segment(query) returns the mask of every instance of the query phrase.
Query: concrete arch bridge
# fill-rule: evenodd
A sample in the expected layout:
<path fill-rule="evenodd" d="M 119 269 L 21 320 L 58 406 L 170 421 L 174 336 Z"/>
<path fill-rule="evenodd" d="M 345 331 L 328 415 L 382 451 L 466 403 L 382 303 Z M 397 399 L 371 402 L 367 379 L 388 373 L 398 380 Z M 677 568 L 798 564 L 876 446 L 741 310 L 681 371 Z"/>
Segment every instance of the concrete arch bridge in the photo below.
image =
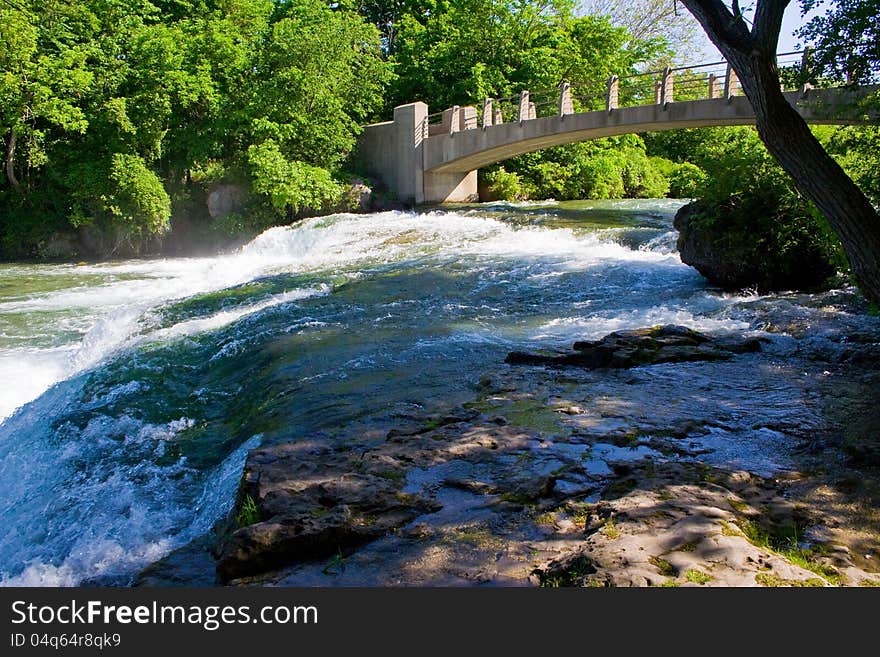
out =
<path fill-rule="evenodd" d="M 536 92 L 522 91 L 518 97 L 485 100 L 481 108 L 459 105 L 431 115 L 424 101 L 395 107 L 392 121 L 365 126 L 358 142 L 357 156 L 364 170 L 384 182 L 407 205 L 447 202 L 468 202 L 477 200 L 477 169 L 517 155 L 564 144 L 623 134 L 699 127 L 755 125 L 754 111 L 742 91 L 734 73 L 726 62 L 715 62 L 623 77 L 612 76 L 601 89 L 562 83 L 558 89 Z M 806 85 L 784 91 L 786 98 L 809 123 L 839 125 L 865 123 L 865 114 L 856 107 L 856 101 L 880 89 L 877 85 L 854 88 L 850 86 L 819 89 Z M 808 60 L 808 52 L 778 54 L 779 69 L 803 67 Z M 592 111 L 574 111 L 576 107 Z"/>

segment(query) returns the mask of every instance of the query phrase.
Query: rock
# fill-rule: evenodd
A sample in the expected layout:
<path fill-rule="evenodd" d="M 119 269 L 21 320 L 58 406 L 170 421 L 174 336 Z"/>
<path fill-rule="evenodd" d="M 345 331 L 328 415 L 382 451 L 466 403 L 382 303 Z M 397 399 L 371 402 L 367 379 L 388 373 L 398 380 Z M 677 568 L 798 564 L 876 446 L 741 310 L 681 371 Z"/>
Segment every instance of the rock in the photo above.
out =
<path fill-rule="evenodd" d="M 229 215 L 240 210 L 243 205 L 245 198 L 245 194 L 244 190 L 241 186 L 233 184 L 220 184 L 209 192 L 207 198 L 207 205 L 208 211 L 212 219 L 218 219 Z"/>
<path fill-rule="evenodd" d="M 370 210 L 372 205 L 372 188 L 363 181 L 359 179 L 352 179 L 344 191 L 338 205 L 339 211 L 358 212 L 365 212 Z"/>
<path fill-rule="evenodd" d="M 704 201 L 694 201 L 679 209 L 674 219 L 674 226 L 679 232 L 677 246 L 682 262 L 695 268 L 712 283 L 724 289 L 733 290 L 756 288 L 762 292 L 777 290 L 801 290 L 812 291 L 828 288 L 827 282 L 836 272 L 832 249 L 823 239 L 819 226 L 808 226 L 809 221 L 799 217 L 774 217 L 774 222 L 768 219 L 769 214 L 779 209 L 769 210 L 757 217 L 719 205 L 711 205 Z"/>
<path fill-rule="evenodd" d="M 301 454 L 282 445 L 255 450 L 250 453 L 242 480 L 242 497 L 249 496 L 257 506 L 259 521 L 237 529 L 218 545 L 217 574 L 222 582 L 261 574 L 297 562 L 330 556 L 377 538 L 405 525 L 420 515 L 438 508 L 437 504 L 400 492 L 404 478 L 395 461 L 386 455 L 370 455 L 359 460 L 364 472 L 353 472 L 349 451 L 324 450 L 319 454 L 304 449 Z"/>
<path fill-rule="evenodd" d="M 669 362 L 726 360 L 737 354 L 758 351 L 761 347 L 761 338 L 713 338 L 683 326 L 668 325 L 651 328 L 614 332 L 597 341 L 577 342 L 573 345 L 574 352 L 550 355 L 521 352 L 510 352 L 504 361 L 509 364 L 567 366 L 583 367 L 588 369 L 611 368 L 625 368 Z"/>

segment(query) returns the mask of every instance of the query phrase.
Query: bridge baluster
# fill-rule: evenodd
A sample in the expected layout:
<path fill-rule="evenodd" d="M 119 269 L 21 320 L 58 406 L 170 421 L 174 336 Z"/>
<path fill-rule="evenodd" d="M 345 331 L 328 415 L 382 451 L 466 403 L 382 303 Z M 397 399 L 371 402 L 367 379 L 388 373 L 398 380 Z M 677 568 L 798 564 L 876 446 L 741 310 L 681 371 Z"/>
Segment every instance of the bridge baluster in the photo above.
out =
<path fill-rule="evenodd" d="M 504 123 L 503 118 L 503 112 L 501 107 L 494 107 L 494 122 L 493 120 L 494 125 L 500 125 Z"/>
<path fill-rule="evenodd" d="M 655 81 L 654 86 L 654 90 L 655 104 L 662 104 L 662 83 L 659 81 Z"/>
<path fill-rule="evenodd" d="M 670 67 L 666 67 L 663 72 L 661 87 L 661 104 L 665 106 L 668 103 L 673 102 L 674 73 Z"/>
<path fill-rule="evenodd" d="M 710 73 L 708 79 L 708 98 L 711 99 L 719 98 L 719 84 L 718 77 L 714 73 Z"/>
<path fill-rule="evenodd" d="M 443 131 L 447 132 L 447 134 L 452 134 L 460 131 L 460 106 L 457 105 L 443 111 L 442 122 Z"/>
<path fill-rule="evenodd" d="M 558 108 L 558 113 L 560 117 L 564 118 L 565 115 L 574 113 L 571 92 L 571 85 L 567 82 L 562 82 L 560 86 L 560 94 Z"/>
<path fill-rule="evenodd" d="M 459 129 L 463 131 L 477 128 L 477 109 L 472 106 L 465 106 L 460 108 L 459 117 Z"/>
<path fill-rule="evenodd" d="M 486 98 L 483 103 L 482 122 L 482 127 L 485 128 L 489 127 L 493 125 L 493 100 L 490 98 Z"/>
<path fill-rule="evenodd" d="M 615 109 L 618 109 L 619 105 L 619 77 L 615 75 L 611 75 L 608 79 L 606 93 L 606 111 L 610 112 Z"/>
<path fill-rule="evenodd" d="M 519 103 L 518 118 L 519 123 L 521 124 L 530 118 L 530 112 L 529 91 L 525 90 L 526 91 L 521 91 Z"/>
<path fill-rule="evenodd" d="M 739 83 L 735 72 L 732 67 L 728 64 L 725 76 L 724 92 L 725 98 L 729 99 L 736 95 L 736 87 Z"/>

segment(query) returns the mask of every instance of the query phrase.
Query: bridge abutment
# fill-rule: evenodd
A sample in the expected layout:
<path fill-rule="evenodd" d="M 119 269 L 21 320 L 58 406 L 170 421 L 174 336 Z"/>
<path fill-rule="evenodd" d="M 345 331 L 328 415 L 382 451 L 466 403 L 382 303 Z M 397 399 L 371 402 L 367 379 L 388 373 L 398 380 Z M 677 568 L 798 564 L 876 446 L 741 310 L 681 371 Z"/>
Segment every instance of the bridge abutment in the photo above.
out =
<path fill-rule="evenodd" d="M 423 101 L 395 107 L 392 121 L 366 126 L 359 140 L 358 157 L 360 165 L 371 175 L 378 178 L 397 195 L 398 199 L 405 205 L 418 205 L 427 203 L 466 202 L 478 200 L 476 170 L 465 172 L 424 173 L 425 141 L 428 136 L 428 107 Z"/>

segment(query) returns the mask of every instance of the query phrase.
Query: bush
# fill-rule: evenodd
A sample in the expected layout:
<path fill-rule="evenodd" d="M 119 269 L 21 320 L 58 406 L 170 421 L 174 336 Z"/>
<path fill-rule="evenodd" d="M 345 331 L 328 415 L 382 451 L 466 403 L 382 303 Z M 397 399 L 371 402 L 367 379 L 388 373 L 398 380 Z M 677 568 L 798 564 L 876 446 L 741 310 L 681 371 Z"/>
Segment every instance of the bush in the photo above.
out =
<path fill-rule="evenodd" d="M 756 287 L 762 291 L 789 289 L 811 290 L 823 287 L 836 270 L 845 268 L 846 262 L 839 243 L 815 207 L 798 193 L 790 179 L 767 152 L 753 129 L 738 129 L 728 132 L 727 139 L 705 144 L 703 163 L 707 176 L 694 188 L 699 201 L 680 210 L 674 223 L 680 232 L 678 247 L 683 261 L 694 266 L 714 283 L 729 289 Z"/>
<path fill-rule="evenodd" d="M 253 178 L 253 189 L 258 193 L 266 195 L 277 210 L 281 213 L 286 213 L 290 209 L 294 214 L 307 209 L 317 211 L 333 206 L 339 199 L 342 193 L 342 187 L 334 181 L 329 171 L 297 161 L 291 161 L 287 159 L 276 142 L 270 139 L 258 145 L 250 146 L 247 153 L 248 160 Z"/>
<path fill-rule="evenodd" d="M 479 171 L 480 180 L 479 184 L 481 201 L 492 201 L 505 200 L 509 201 L 520 200 L 526 197 L 520 177 L 517 173 L 508 172 L 502 167 Z"/>

